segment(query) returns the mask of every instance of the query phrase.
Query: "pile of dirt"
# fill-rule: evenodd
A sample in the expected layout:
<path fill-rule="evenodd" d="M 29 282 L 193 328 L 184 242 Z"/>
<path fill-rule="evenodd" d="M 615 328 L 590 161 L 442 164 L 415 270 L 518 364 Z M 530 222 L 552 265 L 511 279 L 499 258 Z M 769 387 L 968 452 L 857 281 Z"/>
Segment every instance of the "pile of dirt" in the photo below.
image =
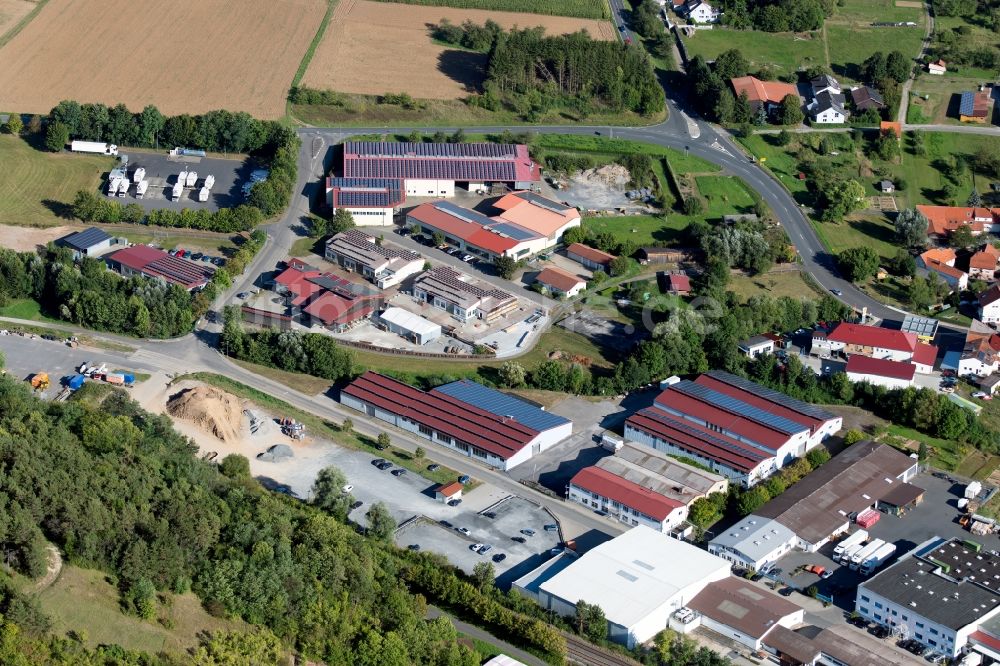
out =
<path fill-rule="evenodd" d="M 582 171 L 578 175 L 574 177 L 574 180 L 592 183 L 598 183 L 618 189 L 623 189 L 631 180 L 631 176 L 628 170 L 623 166 L 616 163 L 612 163 L 596 168 L 589 169 Z"/>
<path fill-rule="evenodd" d="M 207 386 L 198 386 L 193 388 L 186 389 L 170 397 L 167 403 L 167 411 L 172 416 L 194 422 L 199 427 L 225 442 L 239 441 L 242 428 L 242 404 L 240 399 L 216 388 Z"/>

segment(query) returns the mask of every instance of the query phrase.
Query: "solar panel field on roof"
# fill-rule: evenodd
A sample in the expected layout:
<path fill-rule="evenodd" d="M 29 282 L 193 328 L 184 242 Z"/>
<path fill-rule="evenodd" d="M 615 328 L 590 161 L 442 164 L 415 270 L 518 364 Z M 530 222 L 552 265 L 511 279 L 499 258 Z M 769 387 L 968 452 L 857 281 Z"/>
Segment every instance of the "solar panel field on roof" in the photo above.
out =
<path fill-rule="evenodd" d="M 790 420 L 767 412 L 730 396 L 718 392 L 701 385 L 686 380 L 671 386 L 668 390 L 675 390 L 681 393 L 700 400 L 710 405 L 741 416 L 747 419 L 772 428 L 789 435 L 801 432 L 805 427 Z"/>
<path fill-rule="evenodd" d="M 827 420 L 837 418 L 834 414 L 821 408 L 790 397 L 783 393 L 771 389 L 751 381 L 724 371 L 711 371 L 706 374 L 718 380 L 757 396 L 775 403 L 802 414 L 821 420 Z"/>
<path fill-rule="evenodd" d="M 960 115 L 972 115 L 974 110 L 974 93 L 970 92 L 962 92 L 960 100 Z"/>
<path fill-rule="evenodd" d="M 512 159 L 516 157 L 517 146 L 512 144 L 472 143 L 422 143 L 400 142 L 346 142 L 345 147 L 345 154 L 354 154 L 366 157 L 380 157 L 401 158 L 409 156 L 444 159 L 453 158 L 490 159 Z"/>
<path fill-rule="evenodd" d="M 638 413 L 697 439 L 703 440 L 731 453 L 747 458 L 757 460 L 762 460 L 766 458 L 766 454 L 754 448 L 743 448 L 731 442 L 712 435 L 674 418 L 655 408 L 646 408 Z"/>
<path fill-rule="evenodd" d="M 437 387 L 431 391 L 442 393 L 498 416 L 503 417 L 511 416 L 516 421 L 537 431 L 543 431 L 564 425 L 569 422 L 567 419 L 544 411 L 519 399 L 468 380 L 461 380 Z"/>
<path fill-rule="evenodd" d="M 438 209 L 466 222 L 485 226 L 493 223 L 492 219 L 476 211 L 464 208 L 447 201 L 437 201 L 432 204 L 434 208 Z"/>
<path fill-rule="evenodd" d="M 538 237 L 538 234 L 534 233 L 516 225 L 509 223 L 494 223 L 490 228 L 491 231 L 498 232 L 515 240 L 522 241 Z"/>
<path fill-rule="evenodd" d="M 367 178 L 432 179 L 482 182 L 512 182 L 516 180 L 516 165 L 510 161 L 463 160 L 455 158 L 430 160 L 425 158 L 386 158 L 366 156 L 354 159 L 345 159 L 344 166 L 345 176 Z"/>
<path fill-rule="evenodd" d="M 532 192 L 520 192 L 516 196 L 537 206 L 553 212 L 560 213 L 560 214 L 567 210 L 568 207 L 540 196 Z"/>

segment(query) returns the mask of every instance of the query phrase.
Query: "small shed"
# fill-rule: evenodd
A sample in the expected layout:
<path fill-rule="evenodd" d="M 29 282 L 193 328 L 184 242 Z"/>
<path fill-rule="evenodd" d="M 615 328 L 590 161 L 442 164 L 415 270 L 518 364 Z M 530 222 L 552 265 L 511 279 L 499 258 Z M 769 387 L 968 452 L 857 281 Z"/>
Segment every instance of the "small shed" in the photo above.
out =
<path fill-rule="evenodd" d="M 995 395 L 997 390 L 1000 385 L 1000 374 L 994 373 L 980 379 L 978 383 L 981 390 L 991 395 Z"/>
<path fill-rule="evenodd" d="M 657 275 L 658 286 L 662 292 L 674 295 L 685 296 L 689 295 L 691 290 L 690 280 L 688 276 L 680 273 L 661 273 Z"/>
<path fill-rule="evenodd" d="M 946 62 L 940 58 L 938 61 L 932 62 L 927 65 L 928 73 L 934 75 L 942 75 L 946 73 L 947 69 Z"/>
<path fill-rule="evenodd" d="M 463 486 L 460 482 L 455 481 L 446 484 L 442 484 L 435 488 L 435 499 L 444 503 L 457 499 L 461 499 Z"/>
<path fill-rule="evenodd" d="M 882 497 L 877 503 L 877 508 L 890 514 L 895 515 L 900 515 L 919 505 L 922 501 L 924 496 L 925 490 L 915 485 L 908 483 L 897 484 Z"/>
<path fill-rule="evenodd" d="M 886 179 L 882 179 L 879 184 L 880 191 L 884 193 L 893 193 L 895 190 L 895 186 L 893 181 Z"/>

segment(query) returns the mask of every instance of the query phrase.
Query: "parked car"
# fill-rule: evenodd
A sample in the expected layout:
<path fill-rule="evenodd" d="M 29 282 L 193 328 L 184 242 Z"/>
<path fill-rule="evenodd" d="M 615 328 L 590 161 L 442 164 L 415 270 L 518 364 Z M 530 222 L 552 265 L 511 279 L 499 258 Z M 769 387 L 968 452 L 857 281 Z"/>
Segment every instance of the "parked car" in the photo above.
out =
<path fill-rule="evenodd" d="M 512 536 L 511 540 L 522 544 L 526 543 L 526 539 L 524 537 L 520 536 Z"/>
<path fill-rule="evenodd" d="M 441 520 L 440 519 L 439 524 L 446 528 L 450 528 L 453 526 L 452 525 L 449 521 L 445 520 Z"/>
<path fill-rule="evenodd" d="M 824 572 L 820 574 L 820 579 L 825 579 L 829 578 L 833 575 L 833 571 L 831 570 L 825 570 Z"/>
<path fill-rule="evenodd" d="M 453 507 L 459 506 L 462 502 L 462 499 L 453 499 L 448 502 L 448 506 Z"/>
<path fill-rule="evenodd" d="M 458 481 L 459 483 L 464 485 L 468 484 L 471 480 L 470 476 L 466 475 L 462 475 L 458 477 Z"/>
<path fill-rule="evenodd" d="M 440 468 L 439 464 L 434 463 L 432 464 L 431 464 L 427 467 L 428 471 L 432 471 L 430 472 L 436 471 Z"/>
<path fill-rule="evenodd" d="M 354 486 L 350 484 L 347 484 L 342 487 L 342 492 L 346 494 L 352 492 L 354 488 Z"/>
<path fill-rule="evenodd" d="M 468 528 L 464 527 L 460 527 L 455 530 L 462 534 L 467 536 L 470 535 L 470 531 Z"/>
<path fill-rule="evenodd" d="M 239 299 L 244 300 L 249 297 L 249 293 L 247 292 L 240 292 L 235 296 Z"/>
<path fill-rule="evenodd" d="M 419 544 L 410 544 L 408 547 L 409 550 L 414 551 L 419 551 L 421 547 L 420 546 Z"/>
<path fill-rule="evenodd" d="M 842 290 L 838 289 L 831 289 L 831 293 L 832 293 L 836 296 L 840 297 L 844 296 Z"/>
<path fill-rule="evenodd" d="M 403 468 L 397 468 L 392 471 L 391 474 L 397 477 L 401 477 L 407 473 L 407 470 Z"/>
<path fill-rule="evenodd" d="M 393 467 L 393 464 L 387 461 L 378 465 L 378 469 L 379 469 L 383 471 L 387 470 Z"/>
<path fill-rule="evenodd" d="M 557 531 L 558 529 L 558 525 L 556 524 L 547 524 L 542 528 L 546 531 Z"/>
<path fill-rule="evenodd" d="M 191 259 L 194 261 L 199 261 L 204 256 L 203 253 L 197 252 L 191 255 Z"/>
<path fill-rule="evenodd" d="M 891 630 L 887 627 L 883 625 L 877 625 L 871 630 L 872 634 L 878 638 L 882 639 L 886 638 L 892 634 Z"/>
<path fill-rule="evenodd" d="M 494 555 L 492 559 L 493 559 L 494 562 L 501 562 L 505 560 L 506 558 L 506 554 L 500 553 Z"/>
<path fill-rule="evenodd" d="M 525 528 L 527 529 L 522 529 L 521 528 L 520 533 L 526 536 L 530 537 L 534 536 L 536 532 L 534 530 Z"/>
<path fill-rule="evenodd" d="M 468 254 L 466 254 L 461 257 L 462 261 L 467 263 L 475 260 L 475 256 Z"/>
<path fill-rule="evenodd" d="M 485 544 L 480 548 L 478 552 L 481 554 L 485 555 L 487 553 L 491 550 L 492 550 L 492 546 L 488 544 Z"/>
<path fill-rule="evenodd" d="M 495 519 L 496 517 L 496 513 L 491 511 L 490 512 L 486 512 L 482 515 L 490 519 Z"/>
<path fill-rule="evenodd" d="M 478 543 L 474 544 L 473 544 L 468 548 L 474 552 L 479 553 L 484 546 L 484 544 Z"/>
<path fill-rule="evenodd" d="M 983 399 L 988 399 L 991 397 L 988 393 L 980 391 L 972 394 L 973 399 L 974 398 Z"/>
<path fill-rule="evenodd" d="M 377 467 L 383 463 L 387 462 L 385 459 L 381 458 L 376 458 L 371 461 L 372 465 Z"/>
<path fill-rule="evenodd" d="M 955 388 L 951 386 L 942 386 L 944 387 L 940 387 L 940 391 L 944 393 L 953 393 L 955 392 Z"/>
<path fill-rule="evenodd" d="M 356 509 L 361 507 L 363 504 L 363 502 L 359 500 L 360 501 L 356 501 L 351 504 L 350 508 L 352 511 Z"/>

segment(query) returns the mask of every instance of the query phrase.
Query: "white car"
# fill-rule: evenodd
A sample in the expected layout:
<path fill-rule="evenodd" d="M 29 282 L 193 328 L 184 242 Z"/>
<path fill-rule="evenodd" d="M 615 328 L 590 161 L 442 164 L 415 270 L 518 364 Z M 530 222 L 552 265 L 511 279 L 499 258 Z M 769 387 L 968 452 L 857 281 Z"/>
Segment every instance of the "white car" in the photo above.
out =
<path fill-rule="evenodd" d="M 459 527 L 461 528 L 456 528 L 457 531 L 462 534 L 467 536 L 470 535 L 470 531 L 468 528 L 464 527 Z"/>
<path fill-rule="evenodd" d="M 350 484 L 349 484 L 342 486 L 342 492 L 346 494 L 352 492 L 354 488 L 354 486 Z"/>
<path fill-rule="evenodd" d="M 483 545 L 485 544 L 478 543 L 471 545 L 470 548 L 473 552 L 480 553 L 485 546 Z"/>
<path fill-rule="evenodd" d="M 981 399 L 986 397 L 988 394 L 984 392 L 980 391 L 981 392 L 976 392 L 972 394 L 972 397 Z"/>

